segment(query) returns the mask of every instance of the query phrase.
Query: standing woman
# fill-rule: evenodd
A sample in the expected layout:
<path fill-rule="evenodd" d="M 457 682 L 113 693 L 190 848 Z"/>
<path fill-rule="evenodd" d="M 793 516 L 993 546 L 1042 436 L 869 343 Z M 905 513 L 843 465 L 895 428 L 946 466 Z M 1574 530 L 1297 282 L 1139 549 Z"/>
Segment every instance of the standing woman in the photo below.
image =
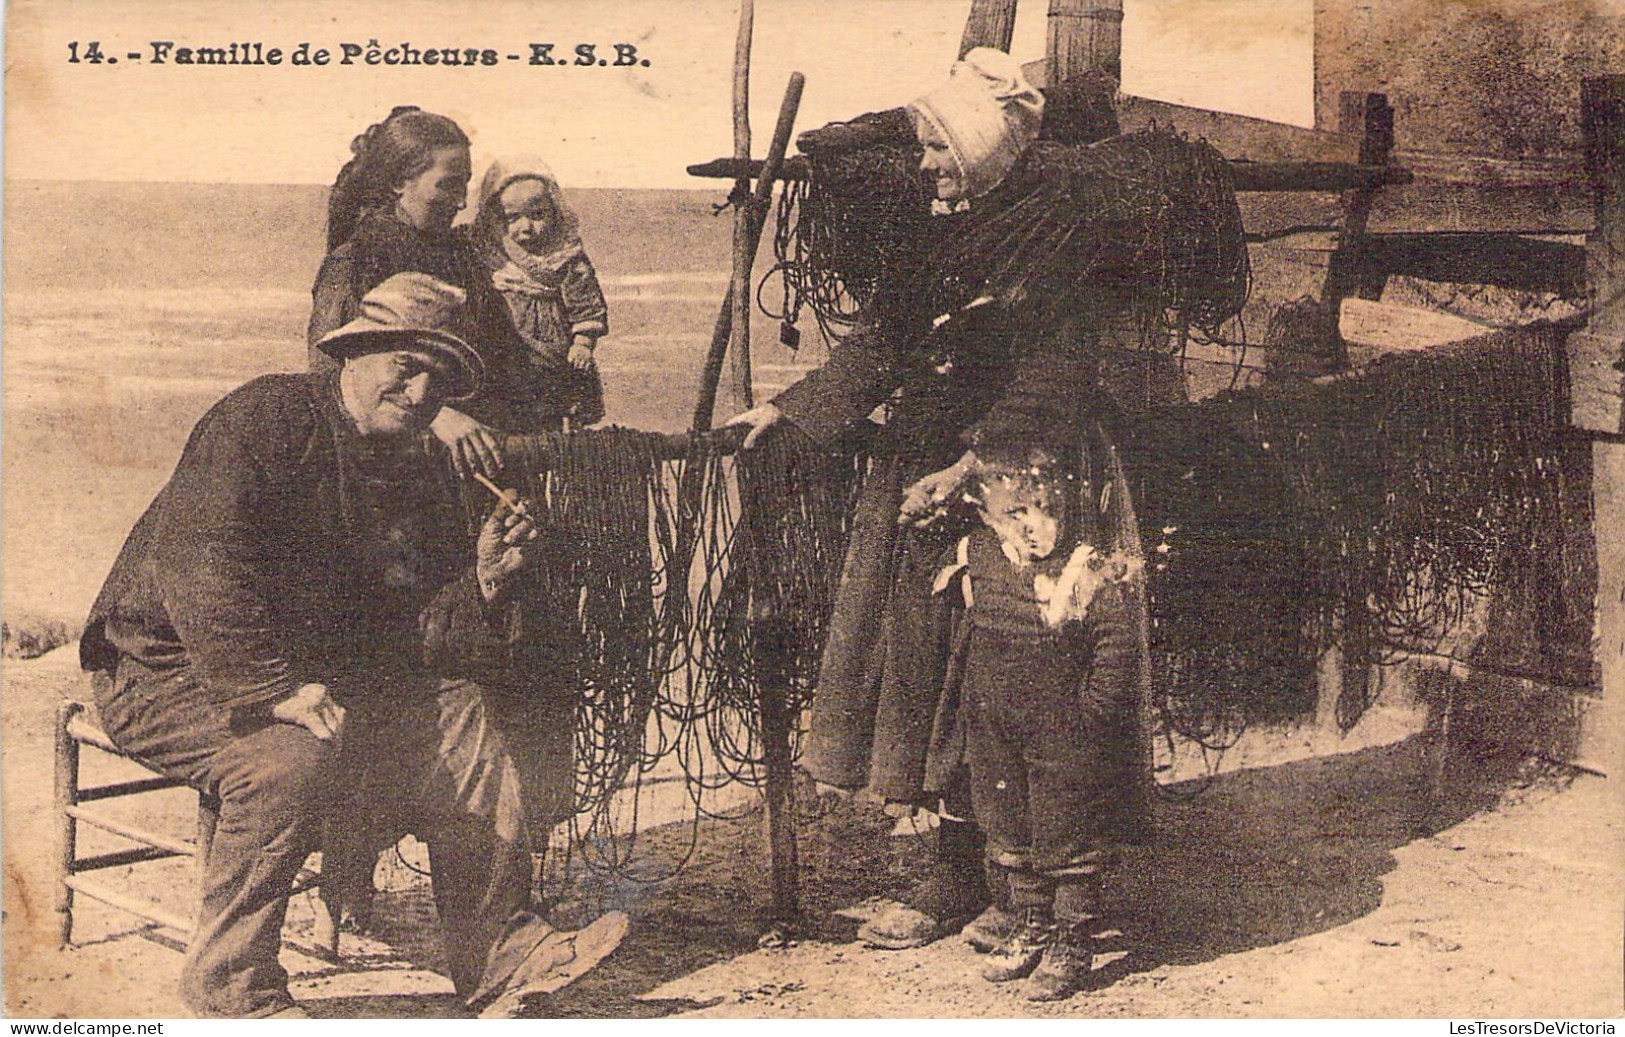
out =
<path fill-rule="evenodd" d="M 313 344 L 362 313 L 361 297 L 389 277 L 405 271 L 421 271 L 467 292 L 468 336 L 484 362 L 487 376 L 479 395 L 455 408 L 444 407 L 431 430 L 449 449 L 460 472 L 494 475 L 503 465 L 499 433 L 547 431 L 558 427 L 558 408 L 548 405 L 548 389 L 525 359 L 526 348 L 515 332 L 503 301 L 492 286 L 488 268 L 468 239 L 453 229 L 453 220 L 466 204 L 471 172 L 469 138 L 452 119 L 404 105 L 351 142 L 352 158 L 339 173 L 329 199 L 328 254 L 316 279 L 308 337 L 312 370 L 321 370 L 333 364 Z"/>
<path fill-rule="evenodd" d="M 982 912 L 963 932 L 978 949 L 990 949 L 1015 930 L 1004 876 L 983 868 L 983 837 L 970 817 L 954 706 L 946 692 L 951 622 L 931 596 L 944 552 L 973 527 L 952 507 L 979 466 L 978 452 L 991 443 L 1044 441 L 1088 445 L 1103 411 L 1094 392 L 1104 325 L 1124 307 L 1115 285 L 1072 285 L 1071 298 L 969 297 L 946 278 L 934 258 L 921 269 L 894 269 L 885 274 L 856 332 L 837 343 L 828 362 L 770 401 L 733 418 L 729 424 L 749 428 L 744 447 L 785 423 L 828 447 L 889 399 L 889 420 L 871 446 L 872 464 L 859 497 L 811 711 L 803 764 L 821 785 L 866 790 L 890 802 L 939 810 L 937 860 L 901 907 L 881 913 L 858 933 L 871 946 L 899 949 L 935 940 Z M 924 150 L 921 166 L 946 214 L 932 236 L 935 249 L 948 252 L 988 215 L 1011 212 L 1029 196 L 1044 100 L 1007 53 L 978 47 L 955 66 L 947 83 L 908 106 L 914 137 Z M 1105 452 L 1086 448 L 1080 485 L 1098 501 L 1102 483 L 1117 478 Z"/>

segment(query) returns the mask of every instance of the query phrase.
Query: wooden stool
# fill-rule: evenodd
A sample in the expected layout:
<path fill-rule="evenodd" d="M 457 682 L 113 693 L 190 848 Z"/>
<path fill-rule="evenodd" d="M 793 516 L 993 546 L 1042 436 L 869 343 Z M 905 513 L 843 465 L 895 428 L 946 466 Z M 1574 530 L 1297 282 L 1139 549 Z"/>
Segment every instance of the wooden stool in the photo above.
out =
<path fill-rule="evenodd" d="M 60 947 L 71 944 L 74 897 L 77 893 L 190 935 L 195 928 L 195 920 L 86 876 L 88 872 L 181 856 L 194 857 L 199 878 L 208 857 L 219 813 L 219 799 L 208 793 L 199 792 L 195 839 L 190 842 L 111 817 L 85 804 L 161 790 L 188 786 L 184 781 L 159 775 L 89 787 L 80 786 L 80 756 L 83 745 L 145 767 L 113 743 L 84 702 L 65 702 L 58 710 L 55 752 L 55 807 L 57 815 L 57 852 L 58 880 L 55 908 L 58 918 Z M 77 855 L 77 827 L 85 822 L 139 845 L 131 848 L 82 858 Z M 320 875 L 306 870 L 289 890 L 289 895 L 318 886 Z M 336 953 L 337 930 L 329 925 L 319 936 L 330 955 Z"/>

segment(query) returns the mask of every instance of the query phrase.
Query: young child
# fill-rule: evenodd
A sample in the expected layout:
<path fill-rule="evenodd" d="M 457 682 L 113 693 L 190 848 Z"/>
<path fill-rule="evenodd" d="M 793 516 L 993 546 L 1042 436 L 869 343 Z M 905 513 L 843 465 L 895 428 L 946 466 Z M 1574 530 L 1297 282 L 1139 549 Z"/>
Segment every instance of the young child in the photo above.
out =
<path fill-rule="evenodd" d="M 986 834 L 988 871 L 1005 878 L 1017 924 L 989 956 L 982 975 L 992 983 L 1028 978 L 1027 998 L 1036 1001 L 1065 1000 L 1084 986 L 1092 964 L 1088 923 L 1098 911 L 1099 869 L 1108 836 L 1105 827 L 1122 753 L 1135 751 L 1137 638 L 1122 586 L 1138 574 L 1140 561 L 1124 554 L 1102 555 L 1085 539 L 1077 485 L 1053 456 L 1036 451 L 1013 458 L 983 459 L 967 493 L 985 525 L 959 541 L 954 559 L 935 580 L 937 592 L 961 594 L 969 629 L 959 667 L 961 716 L 975 817 Z"/>
<path fill-rule="evenodd" d="M 608 332 L 607 306 L 592 263 L 583 248 L 575 215 L 566 205 L 556 179 L 541 161 L 512 159 L 495 161 L 482 179 L 473 236 L 491 271 L 492 282 L 506 302 L 514 325 L 531 350 L 531 362 L 545 374 L 560 414 L 575 428 L 595 424 L 604 417 L 602 387 L 594 353 L 598 339 Z"/>

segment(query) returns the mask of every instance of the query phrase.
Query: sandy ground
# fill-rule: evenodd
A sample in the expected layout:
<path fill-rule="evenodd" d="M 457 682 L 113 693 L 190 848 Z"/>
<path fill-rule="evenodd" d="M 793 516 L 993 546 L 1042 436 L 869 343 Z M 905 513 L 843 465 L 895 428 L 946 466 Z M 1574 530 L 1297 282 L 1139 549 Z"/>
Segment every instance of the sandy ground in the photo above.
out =
<path fill-rule="evenodd" d="M 866 950 L 854 938 L 859 919 L 917 875 L 928 844 L 872 810 L 840 804 L 803 819 L 801 881 L 807 920 L 798 943 L 782 950 L 755 949 L 766 912 L 766 858 L 759 814 L 704 823 L 686 868 L 669 881 L 579 881 L 564 891 L 579 913 L 615 906 L 630 910 L 635 926 L 623 947 L 598 971 L 533 1010 L 539 1016 L 650 1017 L 686 1014 L 740 1017 L 1618 1017 L 1625 1008 L 1625 831 L 1618 784 L 1508 761 L 1457 761 L 1448 797 L 1430 818 L 1416 791 L 1419 755 L 1414 738 L 1335 755 L 1270 764 L 1259 756 L 1194 797 L 1160 801 L 1155 845 L 1129 852 L 1109 877 L 1094 988 L 1061 1005 L 1036 1006 L 977 978 L 978 956 L 956 939 L 905 953 Z M 81 687 L 70 649 L 5 667 L 5 998 L 8 1015 L 28 1017 L 176 1017 L 185 1011 L 173 992 L 181 960 L 171 941 L 112 909 L 82 901 L 76 913 L 76 947 L 56 950 L 51 900 L 50 719 L 60 697 Z M 366 938 L 346 935 L 337 964 L 286 948 L 295 994 L 320 1017 L 447 1016 L 460 1012 L 436 966 L 431 905 L 423 879 L 398 863 L 382 869 L 378 927 Z M 187 865 L 149 864 L 111 878 L 186 912 L 191 894 Z M 688 831 L 677 825 L 646 836 L 639 852 L 645 868 L 664 870 L 688 847 Z M 155 794 L 139 816 L 186 834 L 193 810 L 186 793 Z M 296 943 L 308 937 L 313 904 L 301 895 L 292 906 L 288 935 Z"/>

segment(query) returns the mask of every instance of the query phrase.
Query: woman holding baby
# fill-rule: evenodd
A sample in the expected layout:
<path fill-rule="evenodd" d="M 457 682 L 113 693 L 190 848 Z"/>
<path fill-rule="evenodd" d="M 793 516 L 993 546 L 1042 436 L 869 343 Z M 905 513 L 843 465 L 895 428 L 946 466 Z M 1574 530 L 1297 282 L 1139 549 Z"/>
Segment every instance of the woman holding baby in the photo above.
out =
<path fill-rule="evenodd" d="M 477 217 L 467 229 L 453 224 L 467 202 L 472 172 L 469 139 L 452 119 L 411 107 L 401 107 L 357 138 L 329 196 L 328 253 L 316 280 L 308 338 L 311 343 L 358 315 L 364 294 L 396 272 L 423 271 L 466 292 L 468 336 L 485 362 L 486 378 L 478 397 L 442 411 L 432 428 L 460 471 L 494 477 L 502 465 L 501 434 L 557 430 L 567 416 L 575 426 L 595 423 L 604 412 L 592 349 L 608 328 L 607 307 L 571 214 L 551 173 L 538 161 L 494 164 L 482 182 Z M 311 365 L 320 370 L 332 362 L 312 346 Z"/>

